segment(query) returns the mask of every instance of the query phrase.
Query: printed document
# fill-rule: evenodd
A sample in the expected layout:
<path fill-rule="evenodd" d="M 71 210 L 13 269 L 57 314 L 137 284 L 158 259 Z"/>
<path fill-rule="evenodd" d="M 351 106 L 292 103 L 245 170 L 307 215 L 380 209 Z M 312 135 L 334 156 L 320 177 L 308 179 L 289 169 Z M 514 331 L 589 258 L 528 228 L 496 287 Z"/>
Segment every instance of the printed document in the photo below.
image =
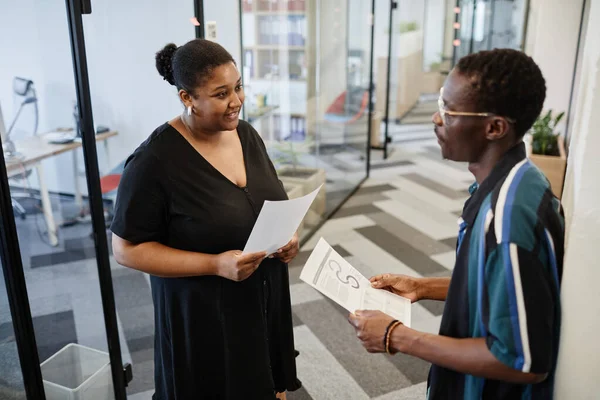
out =
<path fill-rule="evenodd" d="M 290 200 L 278 201 L 265 201 L 260 213 L 244 249 L 243 254 L 265 251 L 271 255 L 290 241 L 297 230 L 322 186 L 322 185 L 311 193 L 302 197 Z"/>
<path fill-rule="evenodd" d="M 353 313 L 357 310 L 379 310 L 397 319 L 410 328 L 411 321 L 411 301 L 407 299 L 384 290 L 372 288 L 370 281 L 366 278 L 332 248 L 325 240 L 321 238 L 302 270 L 300 279 L 319 291 L 349 311 Z"/>

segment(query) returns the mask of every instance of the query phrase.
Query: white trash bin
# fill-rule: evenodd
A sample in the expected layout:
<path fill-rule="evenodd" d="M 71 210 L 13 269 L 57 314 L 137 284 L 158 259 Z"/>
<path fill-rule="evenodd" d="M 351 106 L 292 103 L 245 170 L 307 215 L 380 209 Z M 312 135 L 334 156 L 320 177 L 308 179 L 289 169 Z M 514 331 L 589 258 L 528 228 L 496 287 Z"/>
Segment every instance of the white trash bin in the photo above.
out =
<path fill-rule="evenodd" d="M 70 343 L 40 365 L 41 369 L 44 388 L 47 400 L 114 400 L 114 395 L 109 355 L 107 353 L 76 344 Z"/>

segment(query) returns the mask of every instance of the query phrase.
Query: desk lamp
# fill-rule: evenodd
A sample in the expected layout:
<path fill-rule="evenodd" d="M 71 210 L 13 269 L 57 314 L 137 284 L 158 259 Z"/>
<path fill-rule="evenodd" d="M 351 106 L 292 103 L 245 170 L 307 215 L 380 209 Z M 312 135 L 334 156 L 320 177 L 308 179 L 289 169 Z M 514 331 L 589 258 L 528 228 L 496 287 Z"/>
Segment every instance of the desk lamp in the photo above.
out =
<path fill-rule="evenodd" d="M 38 122 L 38 115 L 37 98 L 35 90 L 33 86 L 33 81 L 27 79 L 16 77 L 13 82 L 13 89 L 16 95 L 22 96 L 23 100 L 20 105 L 18 110 L 6 134 L 4 146 L 4 155 L 6 160 L 9 161 L 16 159 L 20 159 L 22 156 L 16 149 L 13 141 L 11 140 L 10 135 L 24 107 L 28 104 L 35 104 L 35 122 L 33 134 L 37 134 Z"/>

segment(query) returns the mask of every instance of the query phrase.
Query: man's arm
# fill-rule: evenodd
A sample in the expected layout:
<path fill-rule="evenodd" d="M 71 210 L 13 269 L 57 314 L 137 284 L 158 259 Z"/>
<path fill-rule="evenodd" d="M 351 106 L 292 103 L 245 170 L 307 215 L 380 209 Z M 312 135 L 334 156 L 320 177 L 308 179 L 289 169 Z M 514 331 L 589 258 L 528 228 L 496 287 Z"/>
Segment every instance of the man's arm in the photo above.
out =
<path fill-rule="evenodd" d="M 427 299 L 432 300 L 445 301 L 447 296 L 448 290 L 450 283 L 450 277 L 443 277 L 441 278 L 423 278 L 419 279 L 419 285 L 418 294 L 419 300 Z"/>
<path fill-rule="evenodd" d="M 393 330 L 390 340 L 390 347 L 395 351 L 415 356 L 436 365 L 462 373 L 483 377 L 489 379 L 497 380 L 519 384 L 532 384 L 542 382 L 548 374 L 525 373 L 509 367 L 499 361 L 490 351 L 487 346 L 484 338 L 475 338 L 457 339 L 444 336 L 430 334 L 416 331 L 401 324 Z"/>

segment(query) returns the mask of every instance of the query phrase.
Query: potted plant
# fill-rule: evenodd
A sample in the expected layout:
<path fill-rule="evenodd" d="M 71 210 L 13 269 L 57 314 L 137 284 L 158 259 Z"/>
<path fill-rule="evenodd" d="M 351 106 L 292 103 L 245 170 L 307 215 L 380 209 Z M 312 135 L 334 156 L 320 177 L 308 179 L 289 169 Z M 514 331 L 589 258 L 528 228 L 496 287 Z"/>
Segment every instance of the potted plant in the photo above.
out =
<path fill-rule="evenodd" d="M 437 94 L 442 86 L 443 86 L 445 77 L 442 73 L 442 63 L 439 61 L 436 61 L 429 64 L 429 71 L 424 72 L 422 92 L 425 93 L 433 93 Z M 442 59 L 441 53 L 439 57 L 440 61 Z"/>
<path fill-rule="evenodd" d="M 554 117 L 550 109 L 546 114 L 537 118 L 530 131 L 530 146 L 531 152 L 530 159 L 545 175 L 550 182 L 553 193 L 559 198 L 561 197 L 566 168 L 566 155 L 563 136 L 556 130 L 557 126 L 564 116 L 564 111 Z"/>

